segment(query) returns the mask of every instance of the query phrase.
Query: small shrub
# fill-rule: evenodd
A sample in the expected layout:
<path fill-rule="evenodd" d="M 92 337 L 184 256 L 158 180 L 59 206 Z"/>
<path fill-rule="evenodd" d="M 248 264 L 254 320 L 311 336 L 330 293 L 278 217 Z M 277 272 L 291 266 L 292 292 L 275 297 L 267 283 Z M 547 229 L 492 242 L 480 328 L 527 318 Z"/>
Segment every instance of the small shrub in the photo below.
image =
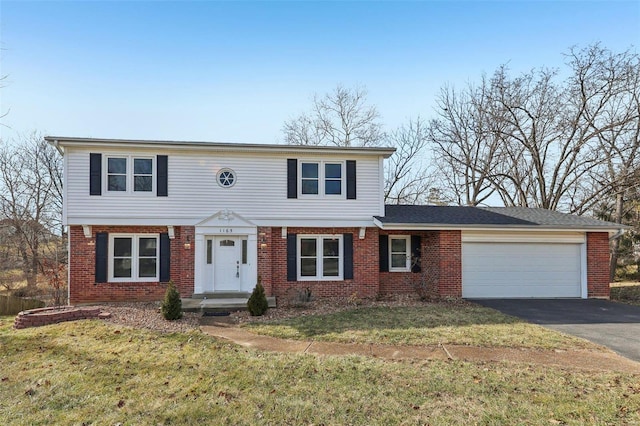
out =
<path fill-rule="evenodd" d="M 267 301 L 264 288 L 259 281 L 251 295 L 247 303 L 247 307 L 249 312 L 252 316 L 260 316 L 264 314 L 268 308 L 268 301 Z"/>
<path fill-rule="evenodd" d="M 176 320 L 182 318 L 182 305 L 180 295 L 172 281 L 169 282 L 161 308 L 162 316 L 167 320 Z"/>

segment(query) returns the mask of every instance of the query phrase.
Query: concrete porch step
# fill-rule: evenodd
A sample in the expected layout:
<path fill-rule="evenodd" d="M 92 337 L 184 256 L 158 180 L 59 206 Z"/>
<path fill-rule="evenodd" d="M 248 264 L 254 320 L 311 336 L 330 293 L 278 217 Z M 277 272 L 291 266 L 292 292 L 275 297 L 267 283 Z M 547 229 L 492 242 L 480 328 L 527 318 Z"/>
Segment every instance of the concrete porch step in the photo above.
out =
<path fill-rule="evenodd" d="M 183 311 L 188 312 L 214 313 L 238 311 L 247 309 L 247 302 L 249 298 L 248 294 L 244 297 L 239 297 L 238 293 L 236 293 L 236 297 L 230 297 L 228 294 L 220 298 L 215 294 L 211 294 L 206 298 L 186 298 L 182 299 L 182 307 Z M 271 309 L 276 307 L 276 297 L 267 297 L 268 304 Z"/>

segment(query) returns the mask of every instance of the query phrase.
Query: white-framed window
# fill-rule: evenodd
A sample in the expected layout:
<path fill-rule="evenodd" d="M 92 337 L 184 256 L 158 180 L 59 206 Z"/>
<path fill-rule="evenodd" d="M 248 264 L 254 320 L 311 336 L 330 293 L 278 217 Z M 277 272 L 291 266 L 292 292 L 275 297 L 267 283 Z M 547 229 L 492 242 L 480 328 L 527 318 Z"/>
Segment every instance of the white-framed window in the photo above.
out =
<path fill-rule="evenodd" d="M 342 235 L 298 235 L 297 240 L 297 270 L 298 280 L 302 281 L 307 280 L 343 280 L 343 239 Z"/>
<path fill-rule="evenodd" d="M 344 196 L 344 163 L 336 161 L 300 161 L 300 168 L 299 172 L 300 180 L 300 196 Z"/>
<path fill-rule="evenodd" d="M 410 250 L 411 246 L 411 236 L 403 236 L 389 235 L 389 271 L 394 272 L 406 272 L 411 270 L 411 254 Z"/>
<path fill-rule="evenodd" d="M 116 282 L 155 282 L 159 280 L 159 234 L 109 234 L 109 281 Z"/>
<path fill-rule="evenodd" d="M 105 169 L 106 173 L 105 184 L 106 193 L 152 194 L 155 190 L 155 159 L 150 157 L 123 155 L 110 155 L 105 158 L 106 165 Z"/>

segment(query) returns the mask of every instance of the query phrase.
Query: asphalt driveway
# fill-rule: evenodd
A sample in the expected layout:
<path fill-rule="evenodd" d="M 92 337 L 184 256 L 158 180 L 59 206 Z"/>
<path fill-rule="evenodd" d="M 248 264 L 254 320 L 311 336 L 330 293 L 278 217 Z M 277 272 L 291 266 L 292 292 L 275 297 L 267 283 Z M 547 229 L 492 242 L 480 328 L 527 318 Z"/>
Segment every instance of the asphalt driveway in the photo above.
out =
<path fill-rule="evenodd" d="M 473 301 L 479 304 L 548 328 L 586 339 L 609 348 L 622 355 L 636 361 L 640 361 L 640 306 L 633 306 L 606 300 L 590 299 L 478 299 Z"/>

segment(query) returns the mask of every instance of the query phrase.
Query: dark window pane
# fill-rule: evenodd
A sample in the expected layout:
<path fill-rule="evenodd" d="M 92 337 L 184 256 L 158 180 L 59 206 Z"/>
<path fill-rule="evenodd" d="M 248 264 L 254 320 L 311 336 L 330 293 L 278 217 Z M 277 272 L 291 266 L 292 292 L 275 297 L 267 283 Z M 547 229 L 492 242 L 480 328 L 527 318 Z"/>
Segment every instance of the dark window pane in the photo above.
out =
<path fill-rule="evenodd" d="M 317 275 L 316 270 L 316 259 L 314 258 L 304 258 L 302 259 L 301 260 L 301 276 L 305 276 L 306 277 L 311 276 L 315 276 Z"/>
<path fill-rule="evenodd" d="M 393 239 L 392 237 L 392 244 L 391 251 L 394 252 L 401 252 L 406 253 L 406 239 Z"/>
<path fill-rule="evenodd" d="M 406 266 L 406 255 L 402 254 L 392 254 L 392 265 L 390 265 L 394 268 L 405 268 Z"/>
<path fill-rule="evenodd" d="M 318 164 L 316 163 L 302 163 L 302 178 L 318 178 Z"/>
<path fill-rule="evenodd" d="M 108 161 L 108 173 L 111 174 L 126 174 L 126 158 L 109 158 Z"/>
<path fill-rule="evenodd" d="M 114 248 L 113 253 L 114 257 L 130 257 L 132 252 L 132 238 L 114 238 Z"/>
<path fill-rule="evenodd" d="M 235 246 L 235 242 L 232 240 L 224 240 L 220 241 L 220 246 L 223 247 L 231 247 Z"/>
<path fill-rule="evenodd" d="M 318 194 L 318 181 L 316 180 L 302 180 L 302 194 Z"/>
<path fill-rule="evenodd" d="M 152 176 L 135 176 L 134 179 L 134 191 L 144 192 L 148 192 L 152 191 Z"/>
<path fill-rule="evenodd" d="M 156 252 L 157 242 L 156 238 L 139 238 L 139 256 L 143 257 L 156 256 Z"/>
<path fill-rule="evenodd" d="M 207 240 L 206 255 L 206 263 L 208 264 L 212 264 L 212 252 L 213 240 Z"/>
<path fill-rule="evenodd" d="M 329 180 L 325 181 L 325 194 L 328 195 L 340 195 L 341 193 L 341 181 L 339 180 Z"/>
<path fill-rule="evenodd" d="M 315 257 L 317 252 L 316 251 L 316 240 L 314 239 L 301 239 L 301 246 L 300 255 L 304 257 L 308 257 L 311 256 Z"/>
<path fill-rule="evenodd" d="M 134 159 L 134 174 L 145 174 L 149 175 L 152 174 L 152 160 L 150 159 Z"/>
<path fill-rule="evenodd" d="M 122 175 L 109 175 L 108 178 L 108 190 L 111 191 L 126 191 L 126 176 Z"/>
<path fill-rule="evenodd" d="M 325 178 L 335 178 L 340 179 L 341 177 L 341 171 L 342 167 L 341 164 L 325 164 Z"/>
<path fill-rule="evenodd" d="M 328 277 L 339 276 L 339 258 L 324 258 L 323 261 L 323 276 Z"/>
<path fill-rule="evenodd" d="M 242 264 L 246 264 L 249 262 L 247 261 L 248 255 L 248 241 L 246 240 L 242 240 Z"/>
<path fill-rule="evenodd" d="M 114 271 L 114 278 L 131 278 L 131 259 L 113 259 Z"/>
<path fill-rule="evenodd" d="M 138 270 L 139 277 L 156 277 L 156 258 L 143 258 L 139 260 L 139 272 Z"/>
<path fill-rule="evenodd" d="M 337 239 L 324 239 L 323 242 L 323 255 L 326 256 L 339 256 L 339 240 Z"/>

